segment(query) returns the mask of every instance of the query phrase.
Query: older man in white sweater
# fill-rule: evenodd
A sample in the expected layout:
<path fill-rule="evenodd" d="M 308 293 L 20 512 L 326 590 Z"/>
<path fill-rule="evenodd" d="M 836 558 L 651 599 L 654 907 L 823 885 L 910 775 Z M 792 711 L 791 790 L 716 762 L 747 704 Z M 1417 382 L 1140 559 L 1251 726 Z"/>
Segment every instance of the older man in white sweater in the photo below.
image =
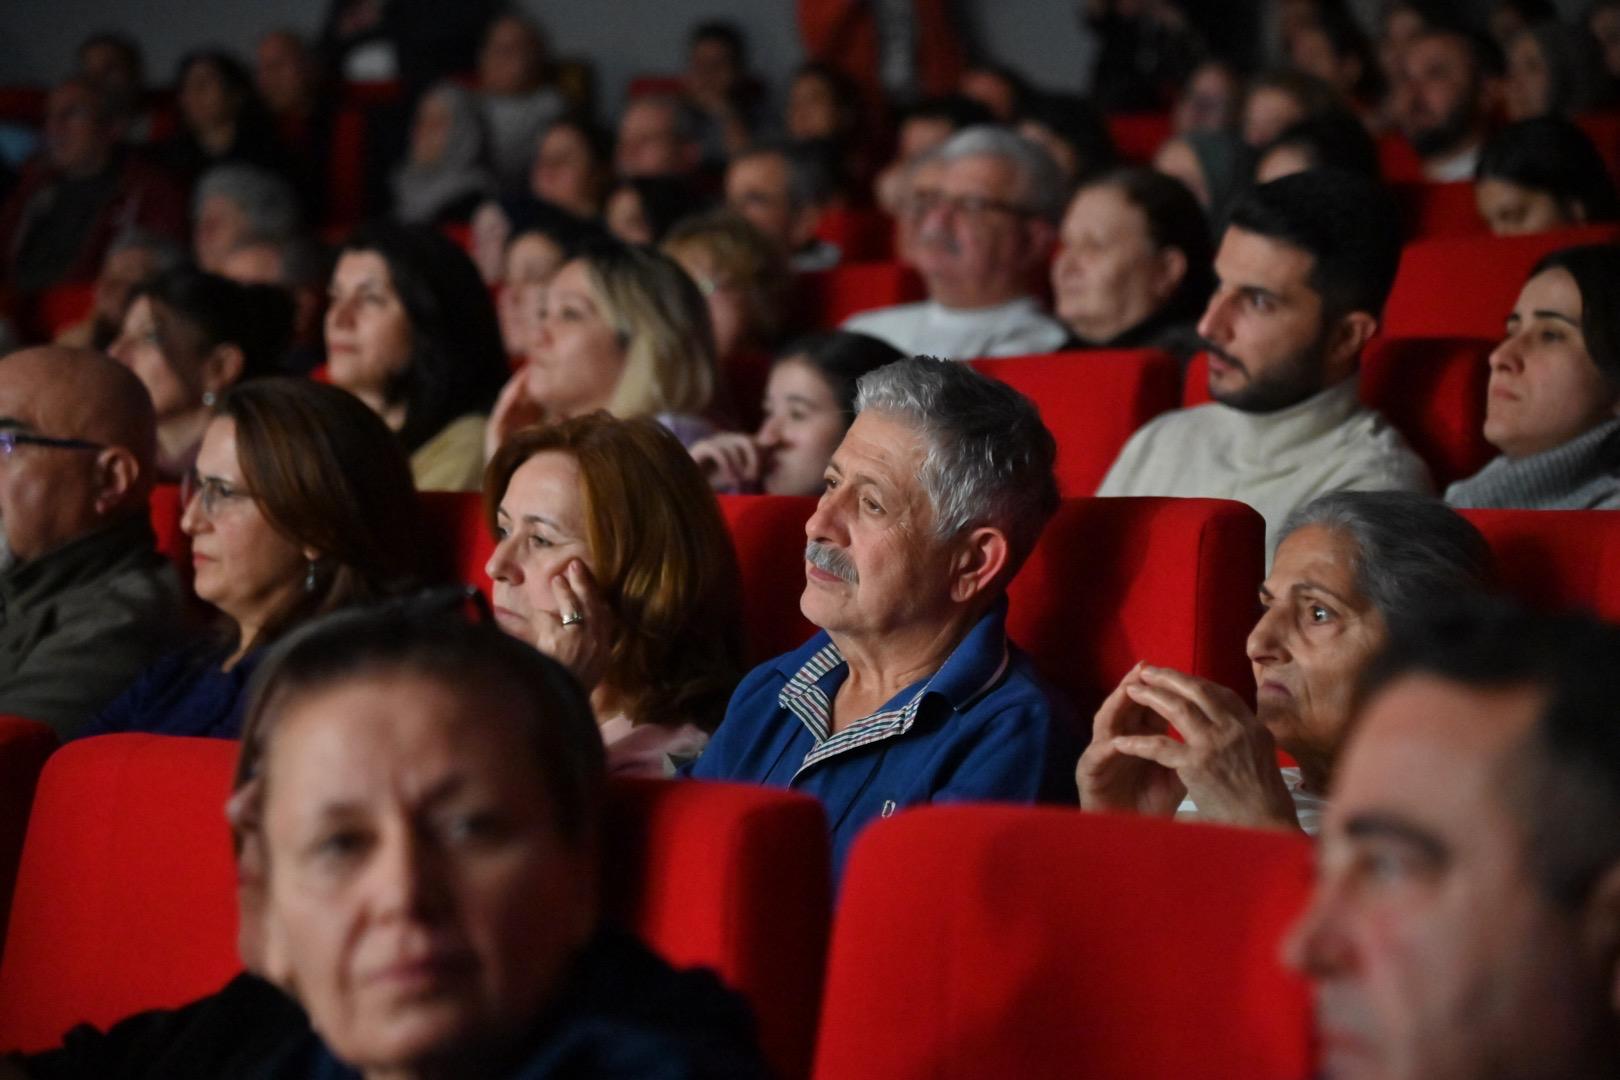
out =
<path fill-rule="evenodd" d="M 1388 196 L 1370 182 L 1324 169 L 1297 174 L 1257 187 L 1234 208 L 1214 265 L 1220 283 L 1198 326 L 1209 356 L 1209 390 L 1215 402 L 1163 415 L 1132 436 L 1100 486 L 1098 495 L 1159 495 L 1231 498 L 1253 505 L 1267 520 L 1269 550 L 1276 529 L 1294 508 L 1335 489 L 1431 491 L 1429 471 L 1396 430 L 1358 399 L 1359 354 L 1375 332 L 1400 256 L 1398 216 Z"/>

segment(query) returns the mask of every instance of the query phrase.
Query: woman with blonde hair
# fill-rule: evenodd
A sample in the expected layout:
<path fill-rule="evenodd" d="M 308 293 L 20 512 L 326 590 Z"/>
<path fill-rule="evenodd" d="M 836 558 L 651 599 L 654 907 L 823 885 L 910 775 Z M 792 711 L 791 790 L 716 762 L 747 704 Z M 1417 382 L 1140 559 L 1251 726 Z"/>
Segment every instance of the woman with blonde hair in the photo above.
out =
<path fill-rule="evenodd" d="M 714 336 L 701 292 L 675 261 L 654 251 L 603 241 L 589 244 L 559 270 L 550 283 L 525 364 L 508 380 L 495 405 L 485 436 L 486 456 L 492 456 L 507 436 L 532 423 L 552 422 L 603 410 L 621 418 L 653 416 L 687 445 L 710 434 L 714 428 L 705 415 L 714 399 L 717 381 Z"/>
<path fill-rule="evenodd" d="M 622 419 L 600 412 L 519 430 L 499 448 L 485 474 L 485 505 L 489 524 L 498 542 L 486 568 L 494 582 L 494 611 L 502 628 L 558 660 L 585 685 L 616 769 L 663 774 L 699 752 L 724 711 L 742 665 L 740 589 L 736 559 L 717 503 L 695 462 L 670 432 L 648 417 Z"/>

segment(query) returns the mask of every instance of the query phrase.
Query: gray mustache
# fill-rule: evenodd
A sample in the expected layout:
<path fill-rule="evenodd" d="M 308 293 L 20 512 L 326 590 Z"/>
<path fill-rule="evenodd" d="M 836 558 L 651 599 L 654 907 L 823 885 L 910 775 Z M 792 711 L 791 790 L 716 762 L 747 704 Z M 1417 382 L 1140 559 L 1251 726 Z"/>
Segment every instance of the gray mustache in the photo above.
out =
<path fill-rule="evenodd" d="M 850 557 L 840 549 L 808 540 L 805 551 L 805 558 L 810 564 L 823 571 L 833 575 L 850 584 L 858 584 L 858 573 Z"/>

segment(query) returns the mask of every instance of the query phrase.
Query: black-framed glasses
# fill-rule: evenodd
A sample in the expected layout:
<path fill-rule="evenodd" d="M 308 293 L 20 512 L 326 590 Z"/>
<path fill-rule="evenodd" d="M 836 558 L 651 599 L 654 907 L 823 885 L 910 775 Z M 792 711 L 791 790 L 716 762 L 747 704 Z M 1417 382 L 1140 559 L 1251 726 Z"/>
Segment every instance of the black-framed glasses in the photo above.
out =
<path fill-rule="evenodd" d="M 948 195 L 937 189 L 926 188 L 913 191 L 907 201 L 909 212 L 921 216 L 940 206 L 967 219 L 977 220 L 994 213 L 1002 213 L 1022 218 L 1033 216 L 1035 212 L 1032 208 L 1013 202 L 975 195 Z"/>
<path fill-rule="evenodd" d="M 9 458 L 18 446 L 35 446 L 47 448 L 98 451 L 106 448 L 104 444 L 73 438 L 58 438 L 31 434 L 12 430 L 0 431 L 0 456 Z"/>

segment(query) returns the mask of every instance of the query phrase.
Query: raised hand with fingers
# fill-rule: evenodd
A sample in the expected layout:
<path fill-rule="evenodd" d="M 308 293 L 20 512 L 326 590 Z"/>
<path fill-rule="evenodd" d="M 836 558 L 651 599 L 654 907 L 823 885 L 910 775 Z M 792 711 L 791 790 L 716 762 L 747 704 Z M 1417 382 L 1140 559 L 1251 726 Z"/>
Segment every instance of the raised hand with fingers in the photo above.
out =
<path fill-rule="evenodd" d="M 1172 816 L 1187 792 L 1175 770 L 1136 754 L 1125 753 L 1119 743 L 1135 738 L 1159 738 L 1169 728 L 1160 716 L 1131 697 L 1131 690 L 1140 686 L 1144 665 L 1139 663 L 1128 673 L 1095 714 L 1091 743 L 1077 763 L 1076 778 L 1081 809 L 1099 811 L 1124 811 L 1164 817 Z"/>
<path fill-rule="evenodd" d="M 511 375 L 499 393 L 485 429 L 485 460 L 489 460 L 512 433 L 524 427 L 540 422 L 545 416 L 541 405 L 530 397 L 527 389 L 528 365 L 523 365 Z"/>
<path fill-rule="evenodd" d="M 690 453 L 713 488 L 740 492 L 757 491 L 760 483 L 763 461 L 759 446 L 751 435 L 727 432 L 713 435 L 690 446 Z"/>
<path fill-rule="evenodd" d="M 558 613 L 535 621 L 536 646 L 568 669 L 587 692 L 595 689 L 607 669 L 617 625 L 612 609 L 603 597 L 590 571 L 580 559 L 572 559 L 562 572 L 554 575 L 550 583 L 557 605 Z"/>

